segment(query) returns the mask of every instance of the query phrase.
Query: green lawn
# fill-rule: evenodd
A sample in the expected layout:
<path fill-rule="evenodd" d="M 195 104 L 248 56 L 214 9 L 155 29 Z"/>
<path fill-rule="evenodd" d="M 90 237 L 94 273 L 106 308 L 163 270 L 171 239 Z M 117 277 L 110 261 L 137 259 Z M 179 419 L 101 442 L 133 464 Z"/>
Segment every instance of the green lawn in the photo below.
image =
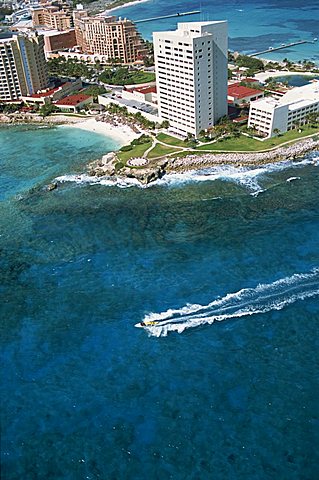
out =
<path fill-rule="evenodd" d="M 170 145 L 175 146 L 187 147 L 187 143 L 182 140 L 171 136 L 163 133 L 159 133 L 157 136 L 157 139 L 162 142 L 166 143 Z"/>
<path fill-rule="evenodd" d="M 263 143 L 265 142 L 260 142 L 251 138 L 242 135 L 237 138 L 231 138 L 216 142 L 217 143 L 203 145 L 198 147 L 197 150 L 200 151 L 204 150 L 207 151 L 221 150 L 238 151 L 254 151 L 263 150 L 267 148 Z"/>
<path fill-rule="evenodd" d="M 155 80 L 155 74 L 151 72 L 135 71 L 130 74 L 130 78 L 131 84 L 136 84 L 143 83 L 154 82 Z"/>
<path fill-rule="evenodd" d="M 149 142 L 134 146 L 132 150 L 124 152 L 118 151 L 117 154 L 118 159 L 122 162 L 125 163 L 131 158 L 138 157 L 142 157 L 145 151 L 151 146 L 152 142 L 150 140 Z"/>
<path fill-rule="evenodd" d="M 153 82 L 155 81 L 155 74 L 152 72 L 147 72 L 134 70 L 130 71 L 127 67 L 118 67 L 114 70 L 110 68 L 106 68 L 104 72 L 101 73 L 99 77 L 101 81 L 107 84 L 114 85 L 129 85 Z"/>
<path fill-rule="evenodd" d="M 312 127 L 304 127 L 302 132 L 300 133 L 296 130 L 292 130 L 282 135 L 268 139 L 262 142 L 242 135 L 238 138 L 233 138 L 227 139 L 223 141 L 219 141 L 210 145 L 204 145 L 197 148 L 198 151 L 208 150 L 211 151 L 219 150 L 226 151 L 260 151 L 270 149 L 289 141 L 297 140 L 306 136 L 319 132 L 318 128 Z"/>
<path fill-rule="evenodd" d="M 194 150 L 185 151 L 187 150 L 183 151 L 181 151 L 177 152 L 174 156 L 174 158 L 183 158 L 189 155 L 199 155 L 198 151 Z"/>
<path fill-rule="evenodd" d="M 157 143 L 147 156 L 148 160 L 174 153 L 178 156 L 185 156 L 191 154 L 199 154 L 207 151 L 222 151 L 226 152 L 245 151 L 261 151 L 273 148 L 287 142 L 297 140 L 301 138 L 315 133 L 319 133 L 318 127 L 308 127 L 303 127 L 303 131 L 299 134 L 298 130 L 292 130 L 278 137 L 273 137 L 262 142 L 242 135 L 238 138 L 231 138 L 211 144 L 202 145 L 195 150 L 183 152 L 173 146 L 187 146 L 183 141 L 162 133 L 157 136 L 158 140 L 167 143 L 167 146 Z M 145 151 L 151 146 L 152 141 L 143 144 L 134 146 L 132 150 L 125 152 L 118 151 L 117 155 L 119 160 L 125 164 L 130 158 L 138 157 L 142 157 Z"/>
<path fill-rule="evenodd" d="M 307 126 L 302 128 L 302 132 L 300 133 L 296 130 L 291 130 L 287 132 L 283 135 L 279 137 L 274 137 L 270 139 L 265 140 L 263 143 L 265 146 L 265 148 L 270 148 L 281 144 L 281 143 L 293 140 L 299 139 L 308 135 L 314 134 L 315 132 L 319 133 L 319 126 L 315 127 Z"/>
<path fill-rule="evenodd" d="M 154 148 L 151 150 L 147 156 L 147 158 L 151 159 L 169 154 L 170 153 L 177 152 L 177 150 L 176 149 L 172 147 L 166 146 L 160 144 L 156 144 Z"/>

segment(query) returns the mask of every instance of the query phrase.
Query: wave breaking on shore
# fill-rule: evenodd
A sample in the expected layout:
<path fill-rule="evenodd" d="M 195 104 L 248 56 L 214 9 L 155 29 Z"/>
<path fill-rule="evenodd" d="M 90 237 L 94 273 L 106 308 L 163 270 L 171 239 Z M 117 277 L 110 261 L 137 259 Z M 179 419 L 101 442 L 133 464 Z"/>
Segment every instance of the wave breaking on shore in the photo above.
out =
<path fill-rule="evenodd" d="M 123 188 L 137 187 L 140 188 L 150 188 L 155 186 L 170 187 L 176 187 L 184 184 L 206 182 L 219 180 L 232 182 L 244 187 L 249 191 L 251 195 L 255 196 L 264 191 L 258 180 L 269 174 L 286 170 L 292 168 L 299 168 L 308 165 L 319 166 L 319 157 L 318 153 L 313 153 L 298 161 L 294 160 L 290 160 L 266 164 L 259 166 L 243 167 L 238 167 L 231 165 L 222 165 L 204 168 L 200 170 L 191 170 L 187 172 L 179 173 L 169 173 L 151 183 L 145 185 L 139 182 L 136 178 L 116 177 L 110 177 L 106 176 L 102 177 L 91 176 L 86 174 L 76 175 L 66 175 L 58 177 L 54 180 L 60 183 L 73 182 L 80 185 L 83 184 L 109 186 Z M 290 181 L 296 177 L 291 177 L 286 181 Z"/>

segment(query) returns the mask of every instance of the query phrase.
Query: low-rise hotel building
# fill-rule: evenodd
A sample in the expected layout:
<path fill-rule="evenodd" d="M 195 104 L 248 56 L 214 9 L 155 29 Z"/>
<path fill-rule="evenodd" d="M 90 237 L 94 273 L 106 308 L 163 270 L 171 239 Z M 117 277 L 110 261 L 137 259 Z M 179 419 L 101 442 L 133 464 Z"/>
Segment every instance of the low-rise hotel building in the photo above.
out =
<path fill-rule="evenodd" d="M 270 137 L 279 132 L 283 133 L 297 126 L 306 122 L 307 115 L 315 112 L 319 112 L 319 81 L 315 81 L 304 86 L 294 88 L 286 92 L 281 98 L 277 99 L 270 97 L 265 98 L 251 103 L 250 106 L 248 126 L 262 133 L 266 137 Z"/>
<path fill-rule="evenodd" d="M 75 113 L 81 110 L 85 105 L 90 105 L 93 101 L 93 96 L 86 95 L 81 93 L 77 93 L 79 94 L 72 95 L 64 98 L 54 103 L 55 106 L 61 110 Z"/>
<path fill-rule="evenodd" d="M 0 100 L 8 101 L 20 99 L 24 95 L 31 95 L 48 87 L 48 78 L 46 62 L 44 52 L 44 41 L 43 36 L 32 32 L 27 35 L 14 35 L 12 38 L 0 39 Z"/>
<path fill-rule="evenodd" d="M 231 105 L 239 107 L 247 105 L 251 102 L 264 97 L 264 92 L 257 89 L 244 86 L 239 83 L 233 83 L 228 86 L 228 97 L 227 95 L 228 103 Z"/>
<path fill-rule="evenodd" d="M 82 81 L 78 78 L 72 81 L 67 81 L 56 87 L 45 90 L 34 94 L 20 97 L 22 100 L 29 105 L 36 104 L 43 105 L 49 103 L 53 103 L 64 98 L 77 91 L 82 89 Z"/>
<path fill-rule="evenodd" d="M 125 64 L 129 64 L 142 59 L 147 53 L 147 49 L 145 43 L 142 39 L 133 22 L 127 19 L 118 19 L 114 16 L 109 16 L 105 17 L 99 16 L 89 16 L 86 10 L 76 10 L 74 13 L 74 22 L 77 44 L 81 49 L 82 53 L 102 56 L 108 60 L 113 59 L 118 59 Z"/>
<path fill-rule="evenodd" d="M 146 86 L 130 88 L 124 88 L 121 93 L 122 98 L 129 100 L 136 100 L 140 102 L 145 102 L 155 104 L 157 103 L 157 90 L 155 85 L 149 85 L 151 86 Z"/>
<path fill-rule="evenodd" d="M 197 137 L 200 131 L 210 128 L 222 117 L 227 115 L 227 47 L 228 41 L 226 21 L 217 21 L 213 22 L 199 22 L 179 23 L 176 31 L 157 32 L 153 33 L 159 115 L 162 120 L 168 120 L 173 131 L 184 136 L 189 133 Z"/>

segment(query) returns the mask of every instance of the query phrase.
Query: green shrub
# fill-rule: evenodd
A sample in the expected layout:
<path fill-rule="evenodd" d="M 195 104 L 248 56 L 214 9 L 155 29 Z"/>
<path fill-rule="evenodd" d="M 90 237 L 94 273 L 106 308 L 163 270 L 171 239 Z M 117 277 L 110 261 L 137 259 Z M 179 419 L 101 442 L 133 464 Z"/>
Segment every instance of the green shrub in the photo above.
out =
<path fill-rule="evenodd" d="M 115 165 L 115 170 L 117 171 L 121 170 L 124 166 L 124 163 L 122 162 L 117 162 Z"/>
<path fill-rule="evenodd" d="M 128 144 L 130 145 L 126 145 L 122 147 L 121 147 L 120 151 L 123 151 L 124 152 L 132 150 L 133 147 L 132 144 Z"/>
<path fill-rule="evenodd" d="M 144 134 L 138 138 L 134 139 L 131 143 L 132 147 L 133 146 L 139 145 L 147 143 L 151 141 L 151 137 L 148 136 Z"/>

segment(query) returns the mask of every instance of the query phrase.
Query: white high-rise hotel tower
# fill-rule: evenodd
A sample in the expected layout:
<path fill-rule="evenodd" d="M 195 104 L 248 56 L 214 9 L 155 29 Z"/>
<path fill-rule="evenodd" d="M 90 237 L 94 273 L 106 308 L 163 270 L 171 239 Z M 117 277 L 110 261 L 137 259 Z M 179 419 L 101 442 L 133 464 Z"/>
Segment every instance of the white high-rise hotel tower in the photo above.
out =
<path fill-rule="evenodd" d="M 213 126 L 219 118 L 227 115 L 227 50 L 228 44 L 227 21 L 216 21 L 212 22 L 199 22 L 179 23 L 176 31 L 153 32 L 159 113 L 160 118 L 169 121 L 172 129 L 178 133 L 184 135 L 188 133 L 198 136 L 199 132 Z"/>

